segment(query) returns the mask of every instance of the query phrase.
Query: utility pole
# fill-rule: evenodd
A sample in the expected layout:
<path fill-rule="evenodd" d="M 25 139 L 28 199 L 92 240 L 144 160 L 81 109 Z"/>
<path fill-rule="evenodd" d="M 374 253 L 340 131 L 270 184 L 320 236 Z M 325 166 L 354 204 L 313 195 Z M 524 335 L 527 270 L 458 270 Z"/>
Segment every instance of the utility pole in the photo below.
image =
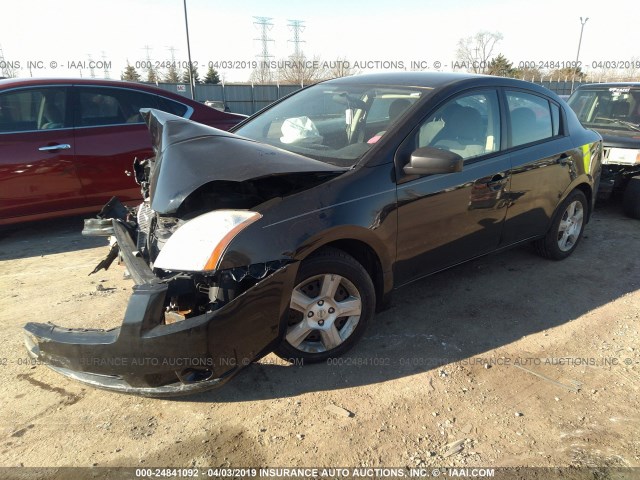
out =
<path fill-rule="evenodd" d="M 287 25 L 291 30 L 293 34 L 293 39 L 288 41 L 294 43 L 294 57 L 299 58 L 301 54 L 300 44 L 306 42 L 300 39 L 300 33 L 305 30 L 304 21 L 298 20 L 288 20 L 289 23 Z"/>
<path fill-rule="evenodd" d="M 157 73 L 153 67 L 151 58 L 150 54 L 151 48 L 149 45 L 145 45 L 143 48 L 146 52 L 146 68 L 145 68 L 147 72 L 147 81 L 150 81 L 151 73 L 153 72 L 155 79 L 155 83 L 158 84 Z"/>
<path fill-rule="evenodd" d="M 107 62 L 107 58 L 106 55 L 104 51 L 102 51 L 101 54 L 102 57 L 104 70 L 103 69 L 105 79 L 109 79 L 110 78 L 110 74 Z"/>
<path fill-rule="evenodd" d="M 581 45 L 583 34 L 584 27 L 589 18 L 587 17 L 583 20 L 582 16 L 581 18 L 580 16 L 581 27 L 579 40 L 576 58 L 575 65 L 574 74 L 573 72 L 572 81 L 571 91 L 573 94 L 574 86 L 575 76 L 577 73 L 579 68 L 578 64 Z"/>
<path fill-rule="evenodd" d="M 194 81 L 193 76 L 191 55 L 190 48 L 189 31 L 188 24 L 187 11 L 186 0 L 183 0 L 185 21 L 186 34 L 188 55 L 188 65 L 190 84 L 191 92 L 191 96 L 192 100 L 195 100 Z"/>
<path fill-rule="evenodd" d="M 91 54 L 87 54 L 89 60 L 90 74 L 90 78 L 94 79 L 95 77 L 95 72 L 93 64 L 92 56 Z"/>
<path fill-rule="evenodd" d="M 260 30 L 260 37 L 255 39 L 261 42 L 261 51 L 259 55 L 255 55 L 260 59 L 260 64 L 259 68 L 260 74 L 260 82 L 263 83 L 270 81 L 271 79 L 269 64 L 269 59 L 273 57 L 269 53 L 269 43 L 274 41 L 268 37 L 268 32 L 272 29 L 273 25 L 271 22 L 272 18 L 254 16 L 255 21 L 253 25 L 257 25 Z"/>

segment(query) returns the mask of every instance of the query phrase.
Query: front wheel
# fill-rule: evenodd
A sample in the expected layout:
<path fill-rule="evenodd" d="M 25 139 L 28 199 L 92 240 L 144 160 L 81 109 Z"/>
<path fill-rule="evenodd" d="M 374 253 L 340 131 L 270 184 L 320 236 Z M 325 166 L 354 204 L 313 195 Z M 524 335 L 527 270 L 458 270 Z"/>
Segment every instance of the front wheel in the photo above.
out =
<path fill-rule="evenodd" d="M 289 315 L 285 337 L 275 350 L 276 354 L 285 359 L 301 359 L 306 362 L 318 362 L 343 354 L 353 346 L 361 336 L 375 309 L 375 290 L 371 279 L 364 267 L 352 257 L 337 249 L 327 248 L 307 259 L 301 264 L 296 280 L 296 285 L 291 293 Z"/>
<path fill-rule="evenodd" d="M 583 192 L 579 190 L 574 190 L 560 205 L 556 211 L 554 217 L 552 224 L 547 233 L 542 239 L 537 240 L 534 244 L 538 253 L 543 257 L 555 260 L 561 260 L 569 256 L 574 251 L 582 237 L 586 220 L 586 216 L 588 211 L 587 200 Z"/>

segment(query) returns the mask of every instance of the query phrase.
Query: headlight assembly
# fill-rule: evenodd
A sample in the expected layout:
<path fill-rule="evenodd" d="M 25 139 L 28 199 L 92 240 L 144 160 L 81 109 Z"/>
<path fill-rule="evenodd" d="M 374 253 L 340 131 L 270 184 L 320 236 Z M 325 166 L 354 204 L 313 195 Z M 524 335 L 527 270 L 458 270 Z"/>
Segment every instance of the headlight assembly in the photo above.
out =
<path fill-rule="evenodd" d="M 229 244 L 238 233 L 252 223 L 261 218 L 260 213 L 244 210 L 217 210 L 197 217 L 180 226 L 170 237 L 160 252 L 153 266 L 164 270 L 185 271 L 212 271 L 217 268 L 224 252 Z"/>
<path fill-rule="evenodd" d="M 611 148 L 607 159 L 602 163 L 613 164 L 620 164 L 629 165 L 640 164 L 640 150 L 632 149 L 615 148 Z"/>

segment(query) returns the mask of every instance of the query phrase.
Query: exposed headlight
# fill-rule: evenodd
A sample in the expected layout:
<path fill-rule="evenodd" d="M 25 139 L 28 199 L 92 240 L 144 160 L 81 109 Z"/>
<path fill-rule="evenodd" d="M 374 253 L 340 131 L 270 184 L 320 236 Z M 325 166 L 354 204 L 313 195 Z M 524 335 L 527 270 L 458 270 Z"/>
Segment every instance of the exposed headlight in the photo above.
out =
<path fill-rule="evenodd" d="M 603 163 L 612 164 L 620 164 L 629 165 L 640 164 L 640 150 L 636 149 L 610 148 L 608 156 Z"/>
<path fill-rule="evenodd" d="M 224 252 L 229 244 L 237 234 L 249 225 L 261 217 L 260 213 L 244 210 L 218 210 L 201 215 L 187 222 L 178 228 L 170 237 L 160 252 L 155 262 L 154 267 L 170 270 L 187 271 L 212 271 L 216 269 Z"/>

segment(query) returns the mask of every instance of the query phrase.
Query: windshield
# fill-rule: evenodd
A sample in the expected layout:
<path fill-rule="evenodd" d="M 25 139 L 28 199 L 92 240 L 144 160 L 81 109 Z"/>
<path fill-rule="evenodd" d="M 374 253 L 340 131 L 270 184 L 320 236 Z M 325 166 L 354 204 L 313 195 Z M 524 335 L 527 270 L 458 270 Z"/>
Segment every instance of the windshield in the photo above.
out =
<path fill-rule="evenodd" d="M 589 89 L 579 89 L 571 96 L 568 102 L 577 115 L 583 125 L 593 128 L 602 128 L 632 131 L 640 131 L 640 89 L 632 89 L 628 87 L 613 87 L 609 88 Z"/>
<path fill-rule="evenodd" d="M 380 140 L 406 116 L 419 99 L 428 93 L 431 89 L 365 85 L 318 84 L 294 95 L 254 118 L 233 133 L 243 136 L 338 166 L 353 166 L 376 143 Z"/>

